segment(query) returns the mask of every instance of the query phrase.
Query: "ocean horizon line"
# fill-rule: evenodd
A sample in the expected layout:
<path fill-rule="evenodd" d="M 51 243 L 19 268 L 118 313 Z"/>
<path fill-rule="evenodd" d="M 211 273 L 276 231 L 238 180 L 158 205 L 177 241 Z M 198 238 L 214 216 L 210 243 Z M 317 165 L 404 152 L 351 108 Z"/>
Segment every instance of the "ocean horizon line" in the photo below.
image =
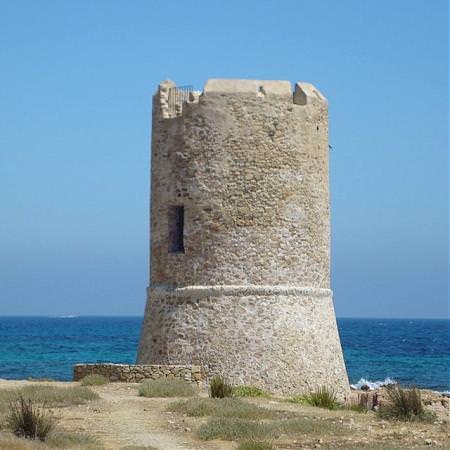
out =
<path fill-rule="evenodd" d="M 105 314 L 61 313 L 50 313 L 48 314 L 0 314 L 0 318 L 41 318 L 140 318 L 144 318 L 144 314 Z M 450 320 L 450 316 L 444 317 L 392 317 L 370 316 L 346 316 L 336 316 L 337 319 L 353 319 L 376 320 Z"/>

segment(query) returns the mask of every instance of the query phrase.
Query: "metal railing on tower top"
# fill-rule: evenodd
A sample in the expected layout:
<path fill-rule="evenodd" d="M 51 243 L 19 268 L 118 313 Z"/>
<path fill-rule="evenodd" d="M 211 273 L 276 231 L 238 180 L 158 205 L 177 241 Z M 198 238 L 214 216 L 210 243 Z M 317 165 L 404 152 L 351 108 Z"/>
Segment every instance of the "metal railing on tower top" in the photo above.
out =
<path fill-rule="evenodd" d="M 169 114 L 174 114 L 178 112 L 177 108 L 181 109 L 182 103 L 189 100 L 189 94 L 194 90 L 192 85 L 188 85 L 184 86 L 180 86 L 169 88 L 168 99 Z"/>

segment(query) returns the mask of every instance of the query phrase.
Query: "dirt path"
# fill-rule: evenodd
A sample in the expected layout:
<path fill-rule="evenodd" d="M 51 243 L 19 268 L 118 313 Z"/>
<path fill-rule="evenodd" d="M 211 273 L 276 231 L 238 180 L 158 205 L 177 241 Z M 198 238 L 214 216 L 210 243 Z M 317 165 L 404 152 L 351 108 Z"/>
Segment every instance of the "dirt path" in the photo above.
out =
<path fill-rule="evenodd" d="M 166 411 L 168 405 L 174 399 L 150 399 L 137 396 L 137 385 L 121 385 L 120 387 L 117 384 L 96 388 L 102 399 L 90 405 L 85 405 L 79 408 L 79 415 L 82 420 L 84 416 L 83 430 L 97 437 L 107 449 L 115 449 L 130 446 L 152 446 L 160 449 L 173 450 L 230 449 L 234 447 L 227 443 L 216 444 L 208 443 L 202 443 L 195 439 L 192 430 L 185 421 Z M 73 418 L 73 411 L 68 412 Z"/>
<path fill-rule="evenodd" d="M 205 442 L 197 440 L 194 433 L 195 427 L 201 423 L 202 419 L 183 418 L 166 411 L 167 407 L 175 399 L 157 398 L 145 398 L 137 396 L 138 384 L 113 383 L 108 385 L 90 388 L 100 394 L 100 399 L 83 405 L 60 408 L 54 409 L 55 413 L 60 419 L 59 429 L 70 432 L 81 432 L 86 433 L 97 438 L 105 450 L 120 449 L 132 446 L 141 447 L 153 447 L 159 450 L 227 450 L 236 448 L 235 444 L 228 442 Z M 31 383 L 27 381 L 12 381 L 0 380 L 0 388 L 19 388 Z M 65 387 L 80 384 L 74 383 L 45 382 L 40 384 L 46 384 Z"/>

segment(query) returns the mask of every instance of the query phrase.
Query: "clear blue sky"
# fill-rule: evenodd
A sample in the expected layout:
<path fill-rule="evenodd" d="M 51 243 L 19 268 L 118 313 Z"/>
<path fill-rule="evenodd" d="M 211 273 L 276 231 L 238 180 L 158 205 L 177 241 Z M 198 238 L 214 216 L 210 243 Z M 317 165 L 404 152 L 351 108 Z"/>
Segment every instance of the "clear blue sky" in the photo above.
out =
<path fill-rule="evenodd" d="M 175 82 L 201 88 L 207 78 L 217 77 L 300 80 L 313 82 L 329 98 L 330 112 L 333 263 L 333 287 L 337 316 L 414 317 L 445 317 L 448 313 L 448 0 L 302 0 L 176 1 L 0 0 L 0 314 L 143 314 L 148 273 L 149 136 L 151 95 L 160 81 L 170 76 Z"/>

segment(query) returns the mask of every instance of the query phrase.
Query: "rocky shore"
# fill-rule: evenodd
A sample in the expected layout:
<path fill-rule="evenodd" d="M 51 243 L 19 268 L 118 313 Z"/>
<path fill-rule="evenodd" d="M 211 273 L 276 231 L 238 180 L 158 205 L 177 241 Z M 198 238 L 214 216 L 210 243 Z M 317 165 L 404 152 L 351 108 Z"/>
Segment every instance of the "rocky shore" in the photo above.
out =
<path fill-rule="evenodd" d="M 350 403 L 359 405 L 368 410 L 377 411 L 380 405 L 387 402 L 387 387 L 381 387 L 379 388 L 370 390 L 366 389 L 352 389 Z M 426 389 L 419 389 L 422 400 L 427 409 L 435 414 L 439 418 L 445 420 L 450 419 L 450 395 Z"/>

